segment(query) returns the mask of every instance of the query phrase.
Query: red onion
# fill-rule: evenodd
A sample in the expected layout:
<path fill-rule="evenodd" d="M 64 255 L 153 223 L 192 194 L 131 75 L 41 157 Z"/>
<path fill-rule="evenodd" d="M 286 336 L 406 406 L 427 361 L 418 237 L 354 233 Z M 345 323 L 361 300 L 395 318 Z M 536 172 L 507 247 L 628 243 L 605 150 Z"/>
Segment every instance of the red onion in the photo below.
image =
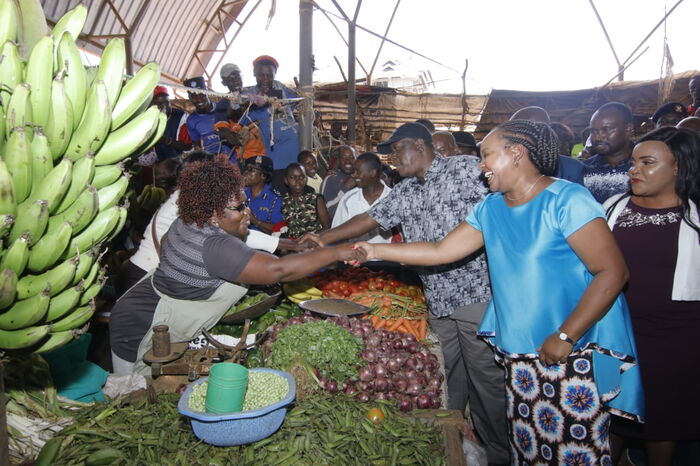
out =
<path fill-rule="evenodd" d="M 338 385 L 336 381 L 332 380 L 327 380 L 325 384 L 325 390 L 333 394 L 338 392 Z"/>
<path fill-rule="evenodd" d="M 375 333 L 366 338 L 365 343 L 367 347 L 378 347 L 381 343 L 381 337 Z"/>
<path fill-rule="evenodd" d="M 374 378 L 374 372 L 370 364 L 366 366 L 362 367 L 359 370 L 359 380 L 364 382 L 368 382 Z"/>
<path fill-rule="evenodd" d="M 413 403 L 411 399 L 405 396 L 401 396 L 403 397 L 398 398 L 397 405 L 399 410 L 405 412 L 409 411 L 413 409 Z"/>
<path fill-rule="evenodd" d="M 387 394 L 382 392 L 379 392 L 374 395 L 375 399 L 380 400 L 386 400 L 388 399 Z"/>
<path fill-rule="evenodd" d="M 411 334 L 406 334 L 405 338 L 410 342 L 416 342 L 416 341 L 415 337 Z"/>
<path fill-rule="evenodd" d="M 397 392 L 401 393 L 405 393 L 406 390 L 408 386 L 408 381 L 404 378 L 400 378 L 396 380 L 394 380 L 394 388 Z"/>
<path fill-rule="evenodd" d="M 419 359 L 416 359 L 415 361 L 415 365 L 414 367 L 417 372 L 421 372 L 425 366 L 424 365 L 423 360 Z M 421 353 L 416 353 L 419 354 Z"/>
<path fill-rule="evenodd" d="M 425 392 L 425 393 L 429 398 L 433 399 L 437 397 L 438 397 L 438 391 L 434 389 L 430 388 L 428 388 Z"/>
<path fill-rule="evenodd" d="M 410 370 L 405 371 L 404 376 L 409 380 L 415 379 L 418 377 L 418 373 L 414 370 L 412 369 L 408 369 Z"/>
<path fill-rule="evenodd" d="M 419 352 L 421 348 L 421 344 L 415 341 L 412 341 L 408 346 L 408 351 L 412 354 Z"/>
<path fill-rule="evenodd" d="M 394 340 L 393 341 L 393 348 L 397 350 L 400 350 L 405 348 L 405 345 L 403 341 L 404 340 L 398 339 Z"/>
<path fill-rule="evenodd" d="M 374 368 L 375 370 L 375 376 L 378 377 L 384 377 L 387 375 L 387 371 L 385 366 L 381 364 L 376 364 Z"/>
<path fill-rule="evenodd" d="M 386 397 L 389 401 L 390 400 L 396 399 L 397 393 L 393 391 L 390 391 L 386 393 Z"/>
<path fill-rule="evenodd" d="M 356 393 L 358 393 L 358 389 L 353 385 L 348 384 L 345 389 L 344 391 L 346 395 L 350 396 Z"/>
<path fill-rule="evenodd" d="M 374 381 L 374 390 L 377 392 L 383 392 L 388 391 L 391 387 L 389 380 L 383 377 L 378 376 Z"/>
<path fill-rule="evenodd" d="M 439 396 L 437 397 L 432 399 L 431 404 L 431 408 L 434 409 L 440 409 L 441 407 L 441 401 L 439 397 Z"/>
<path fill-rule="evenodd" d="M 406 359 L 405 363 L 405 367 L 409 369 L 414 370 L 416 369 L 416 359 L 412 358 L 414 357 L 410 357 Z"/>
<path fill-rule="evenodd" d="M 406 390 L 406 393 L 412 395 L 417 395 L 423 392 L 423 385 L 415 382 L 413 383 L 409 383 L 409 384 Z"/>
<path fill-rule="evenodd" d="M 436 391 L 440 389 L 441 385 L 441 382 L 436 378 L 429 378 L 428 381 L 427 387 L 430 391 L 431 389 Z"/>
<path fill-rule="evenodd" d="M 401 367 L 400 363 L 397 358 L 390 358 L 388 362 L 387 363 L 387 368 L 389 372 L 394 373 L 398 371 Z"/>
<path fill-rule="evenodd" d="M 431 397 L 430 397 L 426 394 L 419 394 L 417 398 L 417 407 L 420 409 L 427 409 L 431 407 L 432 403 Z"/>
<path fill-rule="evenodd" d="M 357 396 L 357 399 L 361 402 L 366 403 L 370 401 L 370 397 L 369 393 L 362 391 L 364 392 L 360 392 Z"/>
<path fill-rule="evenodd" d="M 374 351 L 370 349 L 366 349 L 360 356 L 362 360 L 369 362 L 375 362 L 377 358 L 376 354 Z"/>

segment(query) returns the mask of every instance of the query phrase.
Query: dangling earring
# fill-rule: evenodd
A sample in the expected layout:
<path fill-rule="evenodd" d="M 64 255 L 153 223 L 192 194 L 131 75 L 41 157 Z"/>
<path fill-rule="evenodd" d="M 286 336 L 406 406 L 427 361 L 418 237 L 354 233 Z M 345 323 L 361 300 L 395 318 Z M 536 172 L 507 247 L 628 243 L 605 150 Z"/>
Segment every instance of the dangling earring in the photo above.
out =
<path fill-rule="evenodd" d="M 218 227 L 219 227 L 219 225 L 218 221 L 212 219 L 211 223 L 212 223 L 213 226 Z"/>

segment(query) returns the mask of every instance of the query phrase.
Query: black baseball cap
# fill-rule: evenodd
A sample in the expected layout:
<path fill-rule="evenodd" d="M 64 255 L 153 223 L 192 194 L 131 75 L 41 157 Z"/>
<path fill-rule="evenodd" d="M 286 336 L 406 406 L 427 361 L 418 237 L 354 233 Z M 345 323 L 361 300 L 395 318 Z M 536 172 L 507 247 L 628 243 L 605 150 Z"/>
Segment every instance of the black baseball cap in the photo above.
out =
<path fill-rule="evenodd" d="M 269 157 L 265 156 L 256 156 L 245 159 L 243 163 L 245 168 L 256 168 L 262 172 L 265 176 L 272 177 L 273 175 L 273 161 Z"/>
<path fill-rule="evenodd" d="M 470 148 L 475 148 L 477 147 L 475 138 L 472 134 L 465 131 L 456 131 L 452 133 L 458 146 L 462 146 Z"/>
<path fill-rule="evenodd" d="M 678 102 L 668 102 L 657 109 L 651 117 L 653 122 L 657 123 L 659 119 L 663 116 L 667 114 L 674 113 L 678 114 L 680 118 L 684 118 L 689 115 L 687 115 L 687 111 L 684 105 Z"/>
<path fill-rule="evenodd" d="M 432 144 L 432 136 L 430 132 L 426 127 L 419 123 L 412 122 L 410 123 L 406 123 L 402 125 L 394 131 L 389 139 L 377 145 L 377 151 L 381 154 L 391 154 L 391 144 L 405 138 L 422 139 L 429 144 Z"/>
<path fill-rule="evenodd" d="M 184 86 L 189 88 L 206 90 L 207 89 L 204 77 L 198 76 L 199 77 L 194 77 L 186 79 L 183 81 Z"/>

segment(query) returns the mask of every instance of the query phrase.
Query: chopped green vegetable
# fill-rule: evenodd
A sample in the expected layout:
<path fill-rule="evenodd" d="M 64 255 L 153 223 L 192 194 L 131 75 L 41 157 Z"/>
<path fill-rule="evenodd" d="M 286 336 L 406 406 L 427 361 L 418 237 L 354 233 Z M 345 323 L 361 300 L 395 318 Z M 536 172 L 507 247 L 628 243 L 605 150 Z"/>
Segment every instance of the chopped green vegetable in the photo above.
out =
<path fill-rule="evenodd" d="M 355 337 L 340 326 L 328 321 L 320 321 L 293 325 L 280 331 L 270 347 L 271 354 L 267 362 L 269 367 L 285 370 L 290 370 L 299 360 L 306 361 L 316 368 L 326 377 L 340 383 L 357 374 L 357 366 L 361 364 L 359 355 L 363 349 L 363 345 L 360 339 Z"/>

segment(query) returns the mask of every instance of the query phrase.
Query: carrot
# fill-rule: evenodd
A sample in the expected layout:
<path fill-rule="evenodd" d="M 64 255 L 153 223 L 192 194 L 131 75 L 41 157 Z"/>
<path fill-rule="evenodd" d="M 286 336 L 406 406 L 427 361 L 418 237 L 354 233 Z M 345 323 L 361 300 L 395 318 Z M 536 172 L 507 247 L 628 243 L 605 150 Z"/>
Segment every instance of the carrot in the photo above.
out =
<path fill-rule="evenodd" d="M 419 331 L 417 326 L 419 322 L 407 320 L 408 326 L 407 324 L 408 329 L 413 336 L 419 341 L 420 340 L 419 335 Z"/>
<path fill-rule="evenodd" d="M 379 329 L 384 328 L 387 323 L 387 319 L 385 319 L 377 317 L 377 322 L 374 326 L 374 328 L 378 330 Z"/>
<path fill-rule="evenodd" d="M 391 323 L 392 324 L 386 328 L 391 331 L 395 331 L 403 324 L 404 320 L 404 319 L 400 317 L 396 319 Z"/>
<path fill-rule="evenodd" d="M 413 334 L 410 323 L 407 322 L 409 321 L 404 320 L 404 321 L 398 329 L 400 331 L 407 334 Z"/>
<path fill-rule="evenodd" d="M 421 319 L 419 322 L 419 336 L 420 336 L 419 340 L 421 340 L 425 339 L 427 331 L 427 319 Z"/>
<path fill-rule="evenodd" d="M 372 315 L 371 318 L 373 325 L 375 328 L 377 327 L 379 318 L 375 315 Z"/>

